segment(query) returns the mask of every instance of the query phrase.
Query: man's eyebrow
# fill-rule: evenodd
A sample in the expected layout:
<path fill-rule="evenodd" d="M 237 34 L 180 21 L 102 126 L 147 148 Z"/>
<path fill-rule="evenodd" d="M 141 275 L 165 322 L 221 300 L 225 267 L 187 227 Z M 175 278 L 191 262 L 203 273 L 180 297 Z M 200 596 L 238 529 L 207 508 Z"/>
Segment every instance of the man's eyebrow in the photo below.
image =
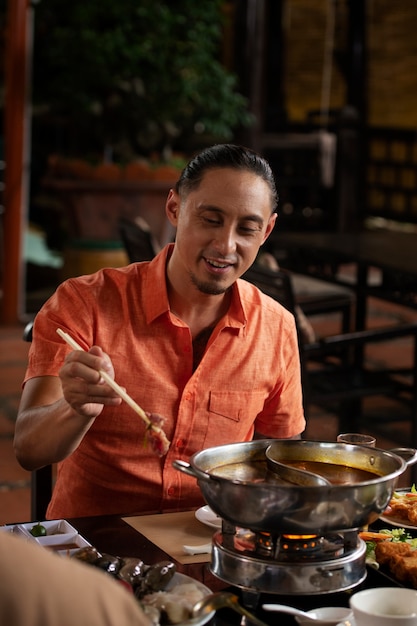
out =
<path fill-rule="evenodd" d="M 197 206 L 197 210 L 201 212 L 206 211 L 212 211 L 216 212 L 220 214 L 224 214 L 225 213 L 224 209 L 221 208 L 216 205 L 202 203 Z"/>
<path fill-rule="evenodd" d="M 243 217 L 243 221 L 253 221 L 260 224 L 263 224 L 265 220 L 260 216 L 258 215 L 249 215 L 244 218 Z"/>

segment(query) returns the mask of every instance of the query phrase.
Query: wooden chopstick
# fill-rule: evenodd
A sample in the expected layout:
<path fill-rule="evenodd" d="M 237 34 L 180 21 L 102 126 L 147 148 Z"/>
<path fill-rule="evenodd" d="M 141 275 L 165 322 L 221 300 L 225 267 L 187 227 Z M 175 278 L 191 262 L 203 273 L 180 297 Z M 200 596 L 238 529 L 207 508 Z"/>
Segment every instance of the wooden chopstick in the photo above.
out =
<path fill-rule="evenodd" d="M 142 420 L 146 423 L 147 427 L 150 427 L 157 431 L 162 431 L 159 427 L 153 424 L 145 412 L 127 393 L 120 385 L 108 375 L 108 373 L 100 369 L 98 371 L 101 376 L 112 389 L 142 418 Z M 83 349 L 69 334 L 58 328 L 56 331 L 61 338 L 71 347 L 75 350 L 85 351 Z"/>

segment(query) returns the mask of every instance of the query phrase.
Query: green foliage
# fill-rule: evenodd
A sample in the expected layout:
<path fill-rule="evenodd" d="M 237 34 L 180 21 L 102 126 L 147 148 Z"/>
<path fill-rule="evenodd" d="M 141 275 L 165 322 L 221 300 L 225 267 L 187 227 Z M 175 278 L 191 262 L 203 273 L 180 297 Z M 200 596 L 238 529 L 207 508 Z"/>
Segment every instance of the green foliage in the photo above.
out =
<path fill-rule="evenodd" d="M 35 17 L 33 98 L 36 114 L 49 118 L 67 140 L 69 153 L 87 149 L 98 154 L 110 148 L 114 158 L 127 160 L 138 154 L 146 155 L 156 150 L 162 153 L 174 148 L 184 149 L 193 142 L 196 134 L 209 135 L 220 141 L 232 139 L 235 129 L 251 122 L 246 100 L 238 91 L 236 76 L 225 69 L 219 58 L 222 35 L 221 0 L 70 0 L 42 0 L 36 7 Z"/>

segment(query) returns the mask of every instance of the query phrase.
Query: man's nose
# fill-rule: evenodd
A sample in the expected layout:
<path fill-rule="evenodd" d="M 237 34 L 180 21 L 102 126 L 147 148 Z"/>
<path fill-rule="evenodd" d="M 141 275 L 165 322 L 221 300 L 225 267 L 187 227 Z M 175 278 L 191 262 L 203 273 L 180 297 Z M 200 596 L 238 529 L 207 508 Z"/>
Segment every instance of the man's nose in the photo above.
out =
<path fill-rule="evenodd" d="M 221 254 L 226 255 L 236 250 L 236 233 L 234 228 L 228 228 L 224 227 L 216 233 L 215 244 L 216 248 Z"/>

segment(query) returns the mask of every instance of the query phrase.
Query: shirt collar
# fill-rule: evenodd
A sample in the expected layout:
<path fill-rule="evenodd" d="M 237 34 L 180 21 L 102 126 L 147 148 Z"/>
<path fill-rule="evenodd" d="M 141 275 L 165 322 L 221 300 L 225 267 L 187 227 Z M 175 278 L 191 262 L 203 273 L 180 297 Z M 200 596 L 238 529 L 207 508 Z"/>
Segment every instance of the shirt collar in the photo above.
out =
<path fill-rule="evenodd" d="M 163 314 L 169 311 L 169 305 L 166 281 L 166 268 L 167 262 L 172 253 L 174 244 L 168 244 L 149 262 L 144 281 L 144 298 L 143 300 L 147 323 L 150 323 Z"/>
<path fill-rule="evenodd" d="M 162 250 L 153 260 L 149 262 L 144 282 L 144 305 L 147 322 L 150 323 L 162 314 L 167 313 L 170 309 L 168 298 L 166 280 L 166 265 L 172 253 L 175 244 L 168 244 Z M 232 288 L 232 295 L 231 304 L 227 313 L 224 319 L 224 326 L 233 328 L 240 329 L 245 327 L 247 318 L 241 295 L 241 286 L 239 281 L 234 284 Z"/>

